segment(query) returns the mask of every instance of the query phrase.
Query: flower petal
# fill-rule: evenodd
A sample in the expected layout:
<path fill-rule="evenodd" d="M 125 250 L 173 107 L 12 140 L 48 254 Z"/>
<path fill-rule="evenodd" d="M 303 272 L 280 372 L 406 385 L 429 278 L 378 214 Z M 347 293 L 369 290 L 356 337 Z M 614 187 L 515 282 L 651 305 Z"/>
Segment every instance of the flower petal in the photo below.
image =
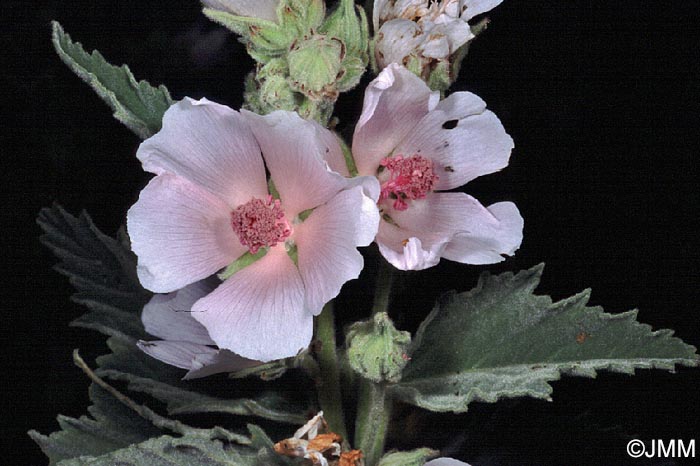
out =
<path fill-rule="evenodd" d="M 492 112 L 485 110 L 485 103 L 476 95 L 466 92 L 459 92 L 451 95 L 440 103 L 427 115 L 395 150 L 396 154 L 412 155 L 417 153 L 430 158 L 436 163 L 435 171 L 439 177 L 435 189 L 446 190 L 458 187 L 477 177 L 498 171 L 507 165 L 514 144 L 498 119 Z"/>
<path fill-rule="evenodd" d="M 439 458 L 428 462 L 423 466 L 470 466 L 469 464 L 450 458 Z"/>
<path fill-rule="evenodd" d="M 384 234 L 382 239 L 377 238 L 377 242 L 380 251 L 384 258 L 395 267 L 401 270 L 423 270 L 431 267 L 439 263 L 442 251 L 445 247 L 445 243 L 436 243 L 425 249 L 420 239 L 416 237 L 410 237 L 402 240 L 402 244 L 397 244 L 392 247 L 386 241 L 388 235 Z"/>
<path fill-rule="evenodd" d="M 489 205 L 488 210 L 498 223 L 488 222 L 481 223 L 474 221 L 474 226 L 469 232 L 456 234 L 448 244 L 443 254 L 445 258 L 462 263 L 475 264 L 489 264 L 504 261 L 503 255 L 512 255 L 519 248 L 523 238 L 523 231 L 524 221 L 515 204 L 507 201 Z"/>
<path fill-rule="evenodd" d="M 212 291 L 217 285 L 212 281 L 203 280 L 187 286 L 175 292 L 167 294 L 156 294 L 144 307 L 141 318 L 146 331 L 152 335 L 165 340 L 183 341 L 205 345 L 215 345 L 204 327 L 192 317 L 191 312 L 192 305 L 199 299 Z"/>
<path fill-rule="evenodd" d="M 277 18 L 276 9 L 280 0 L 202 0 L 203 6 L 228 12 L 238 16 L 244 16 L 263 19 L 275 22 L 277 22 Z"/>
<path fill-rule="evenodd" d="M 294 218 L 299 212 L 322 205 L 347 185 L 347 180 L 329 169 L 325 158 L 327 154 L 342 154 L 338 141 L 332 133 L 315 122 L 304 120 L 296 113 L 285 111 L 276 111 L 264 116 L 259 115 L 243 110 L 242 114 L 247 120 L 262 149 L 264 158 L 275 186 L 280 195 L 283 207 L 288 218 Z"/>
<path fill-rule="evenodd" d="M 502 254 L 512 255 L 522 242 L 523 220 L 514 204 L 509 202 L 497 203 L 485 209 L 475 198 L 463 193 L 431 193 L 425 199 L 413 201 L 405 211 L 390 210 L 389 214 L 396 224 L 396 233 L 388 228 L 380 228 L 381 240 L 395 251 L 400 251 L 396 242 L 402 232 L 405 239 L 414 236 L 420 239 L 424 250 L 438 252 L 442 257 L 462 263 L 477 264 L 486 264 L 499 262 L 503 260 Z"/>
<path fill-rule="evenodd" d="M 363 111 L 354 133 L 352 150 L 359 174 L 375 176 L 381 160 L 390 154 L 395 147 L 414 130 L 417 123 L 427 114 L 439 95 L 432 92 L 422 80 L 401 66 L 394 64 L 388 66 L 369 84 L 365 93 Z"/>
<path fill-rule="evenodd" d="M 491 10 L 500 4 L 504 0 L 465 0 L 463 7 L 464 9 L 460 19 L 467 21 L 479 14 L 487 12 Z"/>
<path fill-rule="evenodd" d="M 375 56 L 377 60 L 377 64 L 380 69 L 392 63 L 405 64 L 404 59 L 417 50 L 421 43 L 425 41 L 427 37 L 423 32 L 421 27 L 416 23 L 410 20 L 397 18 L 386 22 L 381 27 L 377 36 L 375 51 Z"/>
<path fill-rule="evenodd" d="M 137 157 L 142 161 L 144 170 L 159 174 L 167 172 L 176 174 L 202 187 L 227 202 L 230 207 L 234 208 L 249 201 L 251 197 L 263 198 L 267 193 L 265 170 L 259 147 L 247 124 L 239 113 L 227 107 L 203 99 L 199 101 L 186 98 L 167 109 L 163 119 L 163 128 L 155 135 L 142 143 L 137 152 Z"/>
<path fill-rule="evenodd" d="M 207 328 L 211 337 L 220 348 L 227 349 L 247 358 L 264 361 L 293 356 L 308 345 L 312 337 L 313 318 L 311 313 L 304 308 L 304 288 L 302 280 L 296 267 L 281 245 L 269 249 L 264 257 L 236 273 L 213 292 L 198 301 L 193 308 L 193 316 Z"/>
<path fill-rule="evenodd" d="M 227 351 L 221 351 L 206 346 L 188 342 L 174 341 L 140 341 L 136 344 L 144 353 L 169 365 L 188 370 L 183 379 L 194 379 L 222 372 L 232 372 L 259 364 L 259 362 L 246 359 Z"/>
<path fill-rule="evenodd" d="M 237 238 L 230 225 L 230 209 L 223 201 L 203 189 L 180 177 L 169 174 L 155 176 L 143 190 L 137 202 L 132 206 L 127 215 L 127 226 L 132 248 L 138 257 L 138 274 L 143 287 L 159 293 L 171 292 L 209 276 L 230 263 L 246 251 Z"/>
<path fill-rule="evenodd" d="M 306 307 L 314 314 L 320 313 L 323 305 L 336 296 L 345 282 L 358 277 L 364 265 L 362 256 L 355 247 L 369 245 L 375 238 L 379 222 L 379 213 L 374 201 L 363 193 L 361 186 L 340 192 L 326 204 L 318 208 L 302 223 L 296 227 L 295 240 L 298 250 L 298 267 L 306 289 Z"/>

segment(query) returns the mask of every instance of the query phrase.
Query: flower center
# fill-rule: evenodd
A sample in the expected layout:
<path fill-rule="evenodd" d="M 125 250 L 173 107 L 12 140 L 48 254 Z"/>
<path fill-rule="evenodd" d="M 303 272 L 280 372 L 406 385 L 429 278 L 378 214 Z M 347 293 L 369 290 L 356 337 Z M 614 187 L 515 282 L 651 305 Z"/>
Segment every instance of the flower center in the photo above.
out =
<path fill-rule="evenodd" d="M 379 163 L 389 174 L 381 186 L 380 202 L 386 199 L 392 199 L 394 209 L 401 211 L 408 209 L 407 201 L 425 198 L 428 192 L 432 191 L 434 185 L 439 177 L 434 173 L 432 160 L 418 155 L 414 155 L 406 158 L 401 155 L 385 158 Z"/>
<path fill-rule="evenodd" d="M 231 226 L 242 244 L 248 247 L 251 254 L 256 254 L 261 247 L 271 247 L 289 237 L 292 231 L 278 200 L 268 196 L 266 200 L 255 198 L 240 206 L 231 212 Z"/>

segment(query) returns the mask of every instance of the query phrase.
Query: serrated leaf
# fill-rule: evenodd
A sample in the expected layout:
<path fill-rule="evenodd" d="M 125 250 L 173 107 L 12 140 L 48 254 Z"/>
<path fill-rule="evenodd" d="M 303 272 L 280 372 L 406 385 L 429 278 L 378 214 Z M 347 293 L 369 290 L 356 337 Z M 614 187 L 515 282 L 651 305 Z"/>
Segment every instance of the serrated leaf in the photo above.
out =
<path fill-rule="evenodd" d="M 601 307 L 587 307 L 590 290 L 553 304 L 551 297 L 532 294 L 540 281 L 543 266 L 538 266 L 516 274 L 507 273 L 497 276 L 483 274 L 476 288 L 466 293 L 452 293 L 441 298 L 436 307 L 421 325 L 414 341 L 412 360 L 406 367 L 401 382 L 390 389 L 392 394 L 399 399 L 433 411 L 464 412 L 471 401 L 494 402 L 501 398 L 527 396 L 549 400 L 553 389 L 548 382 L 559 379 L 561 374 L 594 377 L 599 369 L 630 374 L 637 368 L 674 370 L 675 365 L 698 366 L 699 360 L 695 348 L 672 336 L 671 330 L 652 331 L 650 326 L 636 322 L 637 311 L 631 311 L 614 315 L 604 313 Z"/>
<path fill-rule="evenodd" d="M 107 62 L 98 51 L 87 54 L 80 43 L 73 42 L 68 34 L 66 34 L 59 23 L 54 21 L 52 25 L 52 40 L 57 53 L 67 66 L 90 86 L 114 111 L 114 117 L 143 139 L 148 138 L 160 130 L 164 113 L 173 103 L 168 90 L 162 85 L 155 88 L 145 81 L 137 81 L 127 66 L 116 67 Z"/>
<path fill-rule="evenodd" d="M 91 416 L 83 416 L 78 419 L 60 415 L 57 419 L 62 430 L 58 431 L 46 436 L 34 431 L 29 432 L 30 437 L 38 444 L 49 459 L 51 466 L 63 460 L 80 456 L 98 456 L 145 440 L 151 437 L 163 434 L 162 430 L 158 429 L 121 403 L 99 386 L 92 384 L 89 390 L 90 399 L 94 404 L 87 409 Z"/>
<path fill-rule="evenodd" d="M 167 435 L 152 439 L 100 456 L 85 456 L 59 462 L 58 466 L 112 466 L 116 465 L 125 466 L 188 466 L 197 465 L 220 466 L 272 466 L 286 463 L 274 461 L 274 456 L 269 454 L 267 447 L 257 448 L 259 442 L 252 442 L 248 445 L 241 445 L 214 438 L 208 438 L 197 435 L 187 434 L 177 438 Z M 260 460 L 264 457 L 272 460 Z M 257 429 L 256 434 L 261 431 Z"/>
<path fill-rule="evenodd" d="M 156 399 L 165 403 L 169 414 L 220 413 L 247 416 L 255 416 L 279 422 L 303 425 L 307 420 L 304 414 L 306 408 L 293 406 L 283 398 L 271 392 L 263 393 L 252 399 L 223 399 L 205 395 L 177 387 L 151 379 L 113 370 L 101 370 L 100 375 L 116 380 L 126 381 L 130 390 L 149 394 Z"/>

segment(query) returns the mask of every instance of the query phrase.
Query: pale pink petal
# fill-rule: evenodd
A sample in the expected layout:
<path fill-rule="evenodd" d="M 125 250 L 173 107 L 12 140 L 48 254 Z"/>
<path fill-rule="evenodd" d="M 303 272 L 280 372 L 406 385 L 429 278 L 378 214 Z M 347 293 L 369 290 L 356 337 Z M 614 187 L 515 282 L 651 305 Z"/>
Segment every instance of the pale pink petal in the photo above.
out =
<path fill-rule="evenodd" d="M 209 353 L 203 353 L 195 354 L 192 363 L 191 369 L 184 377 L 184 379 L 192 379 L 199 378 L 222 372 L 233 372 L 254 366 L 261 365 L 260 361 L 256 361 L 244 358 L 226 350 L 218 350 L 215 354 Z"/>
<path fill-rule="evenodd" d="M 468 24 L 462 20 L 452 18 L 447 15 L 440 15 L 434 22 L 434 26 L 428 31 L 427 22 L 425 28 L 427 34 L 438 34 L 444 36 L 448 42 L 449 54 L 450 55 L 457 51 L 460 47 L 475 37 L 472 32 Z"/>
<path fill-rule="evenodd" d="M 451 95 L 436 106 L 434 110 L 427 114 L 409 135 L 399 144 L 394 153 L 409 156 L 415 154 L 430 158 L 435 162 L 435 172 L 439 178 L 435 189 L 444 190 L 456 188 L 479 176 L 495 172 L 507 166 L 514 143 L 496 116 L 485 108 L 484 102 L 476 95 L 466 92 L 459 92 Z"/>
<path fill-rule="evenodd" d="M 143 189 L 137 202 L 132 206 L 127 215 L 127 226 L 132 248 L 138 257 L 138 274 L 143 287 L 159 293 L 171 292 L 209 276 L 230 263 L 246 251 L 237 238 L 230 225 L 230 209 L 223 201 L 201 188 L 184 179 L 174 175 L 164 174 L 156 177 Z"/>
<path fill-rule="evenodd" d="M 138 341 L 137 345 L 144 353 L 169 365 L 188 370 L 183 379 L 191 379 L 203 377 L 217 373 L 238 371 L 245 368 L 260 364 L 259 362 L 246 359 L 227 351 L 221 351 L 210 347 L 189 342 L 177 341 Z"/>
<path fill-rule="evenodd" d="M 359 174 L 375 176 L 381 160 L 391 154 L 394 148 L 413 131 L 418 123 L 429 111 L 439 94 L 433 93 L 421 79 L 402 67 L 392 64 L 385 68 L 368 86 L 365 93 L 363 111 L 354 133 L 352 150 Z"/>
<path fill-rule="evenodd" d="M 328 149 L 325 153 L 323 158 L 326 162 L 330 169 L 346 177 L 350 176 L 343 152 L 339 142 L 340 136 L 331 131 L 318 131 L 322 144 Z"/>
<path fill-rule="evenodd" d="M 328 164 L 325 160 L 326 155 L 340 151 L 339 143 L 332 133 L 315 122 L 304 120 L 295 112 L 276 111 L 264 116 L 259 115 L 243 110 L 242 114 L 248 121 L 262 149 L 264 158 L 272 180 L 280 196 L 285 213 L 288 218 L 294 218 L 298 213 L 325 203 L 337 193 L 348 186 L 348 179 L 330 170 Z"/>
<path fill-rule="evenodd" d="M 503 261 L 502 255 L 512 255 L 519 246 L 522 240 L 523 220 L 514 204 L 507 202 L 497 203 L 485 209 L 476 199 L 463 193 L 431 193 L 424 199 L 412 201 L 408 209 L 401 211 L 387 211 L 396 224 L 381 228 L 377 240 L 383 242 L 395 252 L 400 251 L 397 243 L 402 232 L 406 239 L 414 236 L 420 239 L 424 250 L 438 252 L 442 257 L 459 262 L 473 264 L 485 264 Z"/>
<path fill-rule="evenodd" d="M 244 16 L 263 19 L 277 23 L 277 18 L 276 9 L 280 0 L 202 0 L 203 6 L 222 11 L 226 11 L 237 16 Z"/>
<path fill-rule="evenodd" d="M 247 124 L 239 113 L 227 107 L 203 99 L 199 101 L 186 98 L 167 109 L 163 119 L 163 127 L 157 134 L 141 143 L 136 156 L 142 161 L 144 170 L 157 174 L 174 173 L 202 187 L 223 200 L 234 208 L 249 201 L 251 197 L 263 198 L 267 193 L 265 170 L 259 147 Z"/>
<path fill-rule="evenodd" d="M 496 219 L 498 223 L 486 222 L 480 223 L 475 220 L 473 228 L 469 232 L 456 234 L 448 244 L 443 254 L 445 258 L 462 263 L 475 264 L 489 264 L 504 261 L 503 255 L 513 255 L 520 245 L 523 237 L 523 219 L 514 203 L 508 202 L 500 202 L 489 206 L 488 211 Z"/>
<path fill-rule="evenodd" d="M 282 244 L 269 249 L 264 257 L 236 273 L 213 292 L 198 301 L 193 308 L 193 316 L 207 328 L 211 337 L 220 348 L 229 350 L 247 358 L 264 361 L 293 356 L 308 345 L 312 337 L 313 316 L 304 306 L 304 285 L 296 267 L 287 254 Z"/>
<path fill-rule="evenodd" d="M 463 12 L 461 16 L 463 20 L 467 21 L 479 14 L 487 12 L 491 10 L 500 4 L 504 0 L 464 0 L 464 5 L 462 6 L 467 8 Z"/>
<path fill-rule="evenodd" d="M 180 341 L 165 341 L 157 340 L 155 341 L 138 341 L 137 346 L 146 354 L 167 364 L 180 368 L 190 370 L 192 367 L 192 361 L 195 355 L 214 355 L 219 351 L 208 346 L 190 342 Z"/>
<path fill-rule="evenodd" d="M 374 0 L 374 3 L 372 11 L 373 13 L 373 26 L 375 34 L 379 30 L 380 24 L 380 18 L 383 19 L 388 13 L 391 9 L 390 4 L 390 0 Z"/>
<path fill-rule="evenodd" d="M 428 462 L 423 466 L 471 466 L 464 462 L 460 461 L 450 458 L 439 458 Z"/>
<path fill-rule="evenodd" d="M 214 345 L 205 328 L 191 316 L 192 305 L 199 299 L 212 291 L 217 286 L 215 281 L 202 280 L 187 286 L 175 292 L 166 294 L 155 294 L 144 308 L 141 318 L 146 331 L 152 335 L 165 340 L 184 341 L 205 345 Z"/>
<path fill-rule="evenodd" d="M 355 247 L 369 245 L 375 237 L 379 222 L 379 213 L 374 201 L 363 193 L 360 186 L 340 192 L 326 204 L 318 208 L 302 223 L 296 227 L 295 240 L 298 250 L 298 266 L 306 289 L 306 306 L 314 314 L 319 314 L 324 304 L 336 296 L 345 282 L 358 277 L 363 267 L 363 258 Z"/>
<path fill-rule="evenodd" d="M 408 238 L 404 240 L 403 244 L 399 244 L 392 247 L 378 238 L 377 242 L 381 253 L 388 262 L 398 269 L 403 270 L 423 270 L 431 267 L 439 263 L 442 251 L 446 243 L 436 243 L 425 249 L 420 239 L 413 237 Z"/>

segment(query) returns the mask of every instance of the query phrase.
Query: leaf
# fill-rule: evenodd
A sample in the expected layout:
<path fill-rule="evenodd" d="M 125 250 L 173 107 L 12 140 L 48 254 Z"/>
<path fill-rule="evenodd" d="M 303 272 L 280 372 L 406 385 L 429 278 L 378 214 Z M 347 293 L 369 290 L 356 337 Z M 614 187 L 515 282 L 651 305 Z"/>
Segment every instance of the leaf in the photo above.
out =
<path fill-rule="evenodd" d="M 143 139 L 148 138 L 160 130 L 164 113 L 173 103 L 168 90 L 162 85 L 155 88 L 145 81 L 137 82 L 127 66 L 116 67 L 107 62 L 97 50 L 88 55 L 80 43 L 73 42 L 58 22 L 54 21 L 52 25 L 52 39 L 56 52 L 68 67 L 89 85 L 114 111 L 114 117 Z"/>
<path fill-rule="evenodd" d="M 78 419 L 60 415 L 57 419 L 62 430 L 58 431 L 46 436 L 32 430 L 29 435 L 49 458 L 52 465 L 62 460 L 84 455 L 97 456 L 125 447 L 133 443 L 141 442 L 153 436 L 161 435 L 163 431 L 154 427 L 148 422 L 118 401 L 103 389 L 93 383 L 89 390 L 89 397 L 94 404 L 87 409 L 91 416 L 83 416 Z"/>
<path fill-rule="evenodd" d="M 427 460 L 433 458 L 439 454 L 439 452 L 428 448 L 422 448 L 414 450 L 397 452 L 393 451 L 388 453 L 380 459 L 378 466 L 423 466 Z"/>
<path fill-rule="evenodd" d="M 115 370 L 98 371 L 102 375 L 115 380 L 120 380 L 128 382 L 128 388 L 133 391 L 146 393 L 158 400 L 167 404 L 168 414 L 219 413 L 247 416 L 256 416 L 274 421 L 301 425 L 307 421 L 304 407 L 296 407 L 292 405 L 283 398 L 271 392 L 263 393 L 254 399 L 236 399 L 230 400 L 213 397 L 175 387 L 149 378 L 141 377 Z"/>
<path fill-rule="evenodd" d="M 494 402 L 501 398 L 527 396 L 549 400 L 553 389 L 548 382 L 559 379 L 562 374 L 595 378 L 598 369 L 631 374 L 638 368 L 674 370 L 676 365 L 697 366 L 699 361 L 695 348 L 674 337 L 671 330 L 652 331 L 650 326 L 636 322 L 637 311 L 631 311 L 615 315 L 607 314 L 599 307 L 587 307 L 590 290 L 555 303 L 547 296 L 534 295 L 533 291 L 539 283 L 543 265 L 516 274 L 506 273 L 498 276 L 482 275 L 476 288 L 466 293 L 451 293 L 444 296 L 419 328 L 412 351 L 413 360 L 406 366 L 401 383 L 390 388 L 391 394 L 403 401 L 434 411 L 464 412 L 472 401 Z"/>
<path fill-rule="evenodd" d="M 67 276 L 77 292 L 72 296 L 73 300 L 88 307 L 91 312 L 75 320 L 72 325 L 96 330 L 109 335 L 126 335 L 135 339 L 147 337 L 140 319 L 140 313 L 152 295 L 140 285 L 136 272 L 136 257 L 129 249 L 126 234 L 122 231 L 119 239 L 111 238 L 97 229 L 88 215 L 83 211 L 79 217 L 74 217 L 59 206 L 55 205 L 50 208 L 45 208 L 40 211 L 37 221 L 45 233 L 40 239 L 61 261 L 54 269 Z"/>
<path fill-rule="evenodd" d="M 253 437 L 249 445 L 242 445 L 215 438 L 207 438 L 202 436 L 189 434 L 177 438 L 167 435 L 152 439 L 100 456 L 85 456 L 60 462 L 58 466 L 112 466 L 116 465 L 125 466 L 188 466 L 197 465 L 220 466 L 272 466 L 289 464 L 284 459 L 270 452 L 267 446 L 267 438 L 261 430 L 254 426 L 248 426 Z M 262 434 L 266 439 L 254 439 Z M 265 446 L 259 447 L 262 442 Z"/>

